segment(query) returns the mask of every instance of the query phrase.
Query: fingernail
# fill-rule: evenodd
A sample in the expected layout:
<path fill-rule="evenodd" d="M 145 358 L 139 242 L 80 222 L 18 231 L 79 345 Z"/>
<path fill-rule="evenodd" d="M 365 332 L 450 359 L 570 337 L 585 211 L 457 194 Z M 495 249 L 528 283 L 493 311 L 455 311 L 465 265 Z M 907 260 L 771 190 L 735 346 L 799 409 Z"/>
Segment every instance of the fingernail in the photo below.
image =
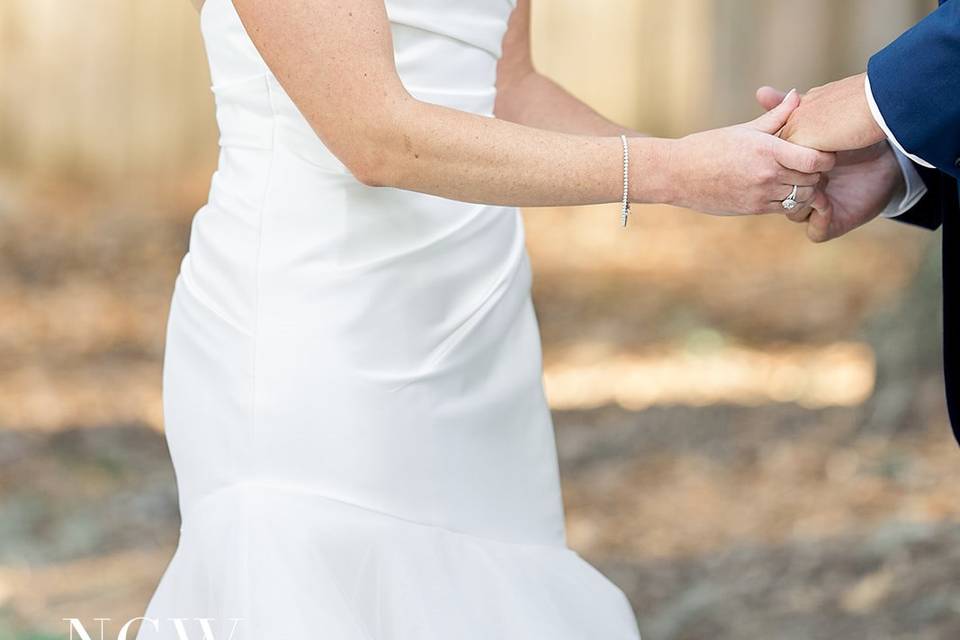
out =
<path fill-rule="evenodd" d="M 796 88 L 793 88 L 786 94 L 783 100 L 784 103 L 787 99 L 788 99 L 794 94 L 797 92 Z"/>

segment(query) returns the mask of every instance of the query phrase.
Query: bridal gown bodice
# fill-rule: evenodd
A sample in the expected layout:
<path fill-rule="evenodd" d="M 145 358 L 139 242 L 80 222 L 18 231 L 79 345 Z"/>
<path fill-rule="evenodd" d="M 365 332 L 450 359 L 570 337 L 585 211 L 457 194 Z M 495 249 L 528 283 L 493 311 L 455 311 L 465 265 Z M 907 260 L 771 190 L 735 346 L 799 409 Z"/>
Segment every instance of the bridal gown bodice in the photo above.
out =
<path fill-rule="evenodd" d="M 176 637 L 163 617 L 240 618 L 234 640 L 279 639 L 637 638 L 636 624 L 623 593 L 566 545 L 554 433 L 542 386 L 540 340 L 530 294 L 531 274 L 519 209 L 450 200 L 422 193 L 364 185 L 327 149 L 261 58 L 230 0 L 206 0 L 200 15 L 220 133 L 220 154 L 207 202 L 196 214 L 171 301 L 163 374 L 165 431 L 177 478 L 182 524 L 179 546 L 145 614 L 161 623 L 142 625 L 139 639 Z M 406 90 L 420 100 L 493 118 L 496 65 L 514 0 L 386 0 L 397 68 Z"/>

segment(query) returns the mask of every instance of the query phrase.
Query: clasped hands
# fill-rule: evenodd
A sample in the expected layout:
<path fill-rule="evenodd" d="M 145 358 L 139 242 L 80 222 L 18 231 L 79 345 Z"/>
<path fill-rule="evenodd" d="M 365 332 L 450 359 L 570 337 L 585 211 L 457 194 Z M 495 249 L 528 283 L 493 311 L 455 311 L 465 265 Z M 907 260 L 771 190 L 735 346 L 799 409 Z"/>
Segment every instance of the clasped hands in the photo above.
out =
<path fill-rule="evenodd" d="M 840 236 L 860 226 L 879 215 L 897 192 L 904 188 L 902 173 L 898 161 L 883 132 L 872 115 L 866 95 L 864 73 L 813 89 L 801 97 L 798 105 L 790 113 L 784 126 L 777 134 L 782 139 L 801 146 L 836 154 L 833 169 L 822 173 L 807 206 L 785 212 L 789 219 L 807 225 L 807 235 L 813 242 L 823 242 Z M 755 94 L 761 106 L 769 112 L 778 108 L 785 102 L 785 94 L 770 87 L 763 87 Z"/>
<path fill-rule="evenodd" d="M 666 164 L 666 171 L 643 173 L 651 201 L 668 203 L 717 215 L 779 213 L 806 226 L 807 235 L 813 242 L 822 242 L 844 234 L 878 216 L 905 185 L 899 161 L 872 115 L 866 95 L 864 74 L 815 88 L 802 96 L 793 90 L 787 94 L 766 86 L 757 91 L 757 99 L 767 112 L 751 122 L 693 134 L 667 142 L 658 157 Z M 788 211 L 780 205 L 791 195 L 794 184 L 798 187 L 796 198 L 800 205 Z M 658 184 L 654 175 L 665 176 Z"/>

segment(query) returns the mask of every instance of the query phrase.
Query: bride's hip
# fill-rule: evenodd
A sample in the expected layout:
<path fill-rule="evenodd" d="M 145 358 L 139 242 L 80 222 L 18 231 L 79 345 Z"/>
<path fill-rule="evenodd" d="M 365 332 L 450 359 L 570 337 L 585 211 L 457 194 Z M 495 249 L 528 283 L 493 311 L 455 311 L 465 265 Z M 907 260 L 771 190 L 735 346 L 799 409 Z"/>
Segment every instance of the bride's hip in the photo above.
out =
<path fill-rule="evenodd" d="M 518 295 L 515 311 L 500 305 L 491 315 L 474 317 L 468 329 L 443 343 L 442 355 L 425 348 L 419 359 L 400 334 L 385 333 L 389 339 L 371 346 L 353 341 L 363 334 L 335 333 L 318 316 L 265 314 L 253 334 L 234 327 L 196 297 L 184 280 L 178 280 L 171 309 L 163 374 L 165 429 L 180 487 L 195 496 L 230 483 L 252 478 L 310 488 L 316 492 L 390 510 L 414 519 L 449 518 L 464 524 L 505 526 L 495 512 L 522 522 L 538 513 L 537 501 L 559 492 L 551 418 L 542 389 L 539 336 L 529 295 Z M 377 348 L 393 352 L 378 359 Z"/>

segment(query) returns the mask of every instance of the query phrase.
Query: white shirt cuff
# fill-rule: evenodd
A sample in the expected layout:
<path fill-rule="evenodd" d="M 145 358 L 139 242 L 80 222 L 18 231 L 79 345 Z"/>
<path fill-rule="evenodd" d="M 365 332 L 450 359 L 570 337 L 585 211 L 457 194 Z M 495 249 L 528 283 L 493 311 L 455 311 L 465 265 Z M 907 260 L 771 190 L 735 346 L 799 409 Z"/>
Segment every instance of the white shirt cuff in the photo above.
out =
<path fill-rule="evenodd" d="M 875 101 L 870 84 L 869 74 L 865 74 L 865 94 L 871 112 L 878 125 L 883 131 L 894 148 L 895 149 L 914 162 L 928 168 L 935 168 L 933 165 L 918 157 L 907 152 L 897 140 L 887 125 Z"/>
<path fill-rule="evenodd" d="M 880 215 L 888 218 L 897 217 L 915 206 L 920 199 L 927 193 L 927 188 L 910 158 L 894 145 L 893 150 L 903 175 L 905 183 L 905 189 L 901 190 L 894 194 L 887 206 Z"/>

